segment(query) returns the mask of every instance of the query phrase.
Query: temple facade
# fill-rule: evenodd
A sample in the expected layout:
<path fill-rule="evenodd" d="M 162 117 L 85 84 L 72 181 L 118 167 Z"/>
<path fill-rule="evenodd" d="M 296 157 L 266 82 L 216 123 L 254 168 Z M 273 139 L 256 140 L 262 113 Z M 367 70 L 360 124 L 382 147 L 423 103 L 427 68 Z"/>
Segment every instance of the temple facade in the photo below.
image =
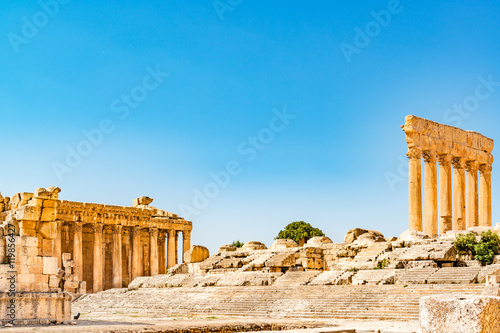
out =
<path fill-rule="evenodd" d="M 466 230 L 467 228 L 480 226 L 487 227 L 492 225 L 491 190 L 491 175 L 493 159 L 492 152 L 494 145 L 494 141 L 474 131 L 467 131 L 414 116 L 410 115 L 405 118 L 405 123 L 402 127 L 405 133 L 408 146 L 409 170 L 409 230 L 423 231 L 432 237 L 445 233 L 450 230 Z M 424 160 L 423 187 L 424 193 L 422 201 L 422 159 Z M 439 165 L 439 185 L 438 182 L 438 163 Z"/>
<path fill-rule="evenodd" d="M 57 269 L 63 269 L 63 257 L 72 258 L 72 281 L 81 281 L 85 282 L 87 292 L 97 292 L 108 289 L 125 287 L 137 276 L 152 276 L 166 273 L 167 269 L 178 264 L 180 235 L 182 239 L 182 254 L 190 249 L 190 237 L 193 224 L 172 213 L 149 206 L 153 200 L 147 197 L 142 197 L 134 200 L 133 206 L 127 207 L 66 201 L 57 199 L 60 189 L 54 187 L 46 189 L 38 189 L 33 193 L 19 193 L 10 198 L 0 196 L 0 222 L 4 225 L 15 225 L 17 235 L 38 238 L 36 255 L 57 258 Z M 64 289 L 57 285 L 47 286 L 53 291 Z"/>

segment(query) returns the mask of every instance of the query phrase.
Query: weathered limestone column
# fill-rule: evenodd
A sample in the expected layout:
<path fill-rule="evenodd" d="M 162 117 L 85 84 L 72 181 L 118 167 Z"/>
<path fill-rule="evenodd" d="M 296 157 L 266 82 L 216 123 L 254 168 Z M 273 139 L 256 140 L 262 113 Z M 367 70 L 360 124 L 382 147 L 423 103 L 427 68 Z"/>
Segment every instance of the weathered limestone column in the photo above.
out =
<path fill-rule="evenodd" d="M 407 155 L 409 159 L 409 229 L 417 231 L 423 231 L 422 212 L 422 193 L 421 170 L 421 150 L 414 148 L 409 148 Z"/>
<path fill-rule="evenodd" d="M 485 227 L 490 227 L 492 224 L 491 189 L 491 176 L 492 166 L 488 164 L 483 164 L 479 166 L 480 176 L 480 222 L 480 226 Z"/>
<path fill-rule="evenodd" d="M 156 228 L 150 228 L 149 232 L 150 238 L 150 252 L 149 250 L 150 258 L 150 276 L 154 276 L 158 275 L 158 229 Z"/>
<path fill-rule="evenodd" d="M 61 221 L 56 221 L 56 234 L 54 240 L 54 255 L 57 259 L 57 266 L 58 268 L 62 268 L 62 226 L 63 222 Z"/>
<path fill-rule="evenodd" d="M 175 231 L 175 263 L 177 266 L 178 262 L 178 241 L 179 231 Z"/>
<path fill-rule="evenodd" d="M 166 237 L 166 231 L 162 230 L 159 230 L 158 240 L 159 244 L 159 274 L 166 274 L 166 243 L 165 245 Z"/>
<path fill-rule="evenodd" d="M 454 169 L 453 186 L 453 230 L 466 230 L 466 215 L 465 178 L 465 167 L 466 162 L 464 158 L 455 157 L 452 161 Z"/>
<path fill-rule="evenodd" d="M 172 229 L 168 229 L 167 231 L 168 235 L 168 239 L 167 260 L 167 268 L 171 268 L 175 266 L 176 262 L 175 258 L 176 246 L 175 239 L 176 241 L 176 231 Z"/>
<path fill-rule="evenodd" d="M 103 264 L 102 251 L 103 223 L 93 223 L 94 239 L 93 262 L 93 292 L 95 293 L 99 292 L 103 290 Z"/>
<path fill-rule="evenodd" d="M 183 242 L 182 261 L 184 264 L 184 254 L 190 249 L 191 245 L 191 231 L 187 230 L 185 230 L 181 233 L 183 233 Z"/>
<path fill-rule="evenodd" d="M 431 237 L 438 235 L 438 202 L 437 179 L 437 169 L 436 160 L 437 156 L 435 151 L 428 150 L 423 152 L 424 166 L 424 192 L 425 190 L 424 199 L 425 197 L 424 206 L 424 229 L 426 234 Z"/>
<path fill-rule="evenodd" d="M 122 288 L 123 275 L 122 258 L 122 225 L 113 225 L 113 232 L 112 255 L 112 264 L 113 268 L 112 277 L 112 282 L 113 288 Z"/>
<path fill-rule="evenodd" d="M 83 223 L 79 222 L 73 222 L 73 259 L 74 263 L 73 272 L 76 281 L 83 281 L 83 242 L 82 237 Z"/>
<path fill-rule="evenodd" d="M 443 234 L 452 229 L 452 184 L 451 155 L 444 154 L 438 156 L 439 168 L 439 233 Z"/>
<path fill-rule="evenodd" d="M 142 275 L 142 266 L 143 266 L 141 254 L 141 240 L 140 238 L 142 229 L 139 225 L 132 228 L 132 280 Z"/>
<path fill-rule="evenodd" d="M 466 209 L 467 219 L 467 228 L 479 226 L 478 195 L 478 175 L 479 163 L 476 161 L 469 161 L 466 163 L 467 177 L 467 205 Z"/>

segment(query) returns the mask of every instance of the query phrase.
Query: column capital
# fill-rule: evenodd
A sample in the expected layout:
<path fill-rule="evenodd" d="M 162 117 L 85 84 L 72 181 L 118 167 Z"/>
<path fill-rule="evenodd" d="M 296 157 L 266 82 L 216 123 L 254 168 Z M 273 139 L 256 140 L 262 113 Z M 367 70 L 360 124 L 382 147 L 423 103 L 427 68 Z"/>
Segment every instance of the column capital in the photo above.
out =
<path fill-rule="evenodd" d="M 452 162 L 452 156 L 448 154 L 439 154 L 438 157 L 438 161 L 441 166 L 450 166 Z"/>
<path fill-rule="evenodd" d="M 166 239 L 166 232 L 167 234 L 166 230 L 159 230 L 158 239 L 159 242 L 164 242 Z"/>
<path fill-rule="evenodd" d="M 158 228 L 156 227 L 151 227 L 150 229 L 149 227 L 149 231 L 148 229 L 150 235 L 154 237 L 158 237 Z"/>
<path fill-rule="evenodd" d="M 423 151 L 422 156 L 425 162 L 428 163 L 436 163 L 437 157 L 437 153 L 433 150 L 425 150 L 427 151 Z"/>
<path fill-rule="evenodd" d="M 420 159 L 422 155 L 422 152 L 420 148 L 409 148 L 406 155 L 410 159 Z"/>
<path fill-rule="evenodd" d="M 457 157 L 453 157 L 452 160 L 452 164 L 455 169 L 465 169 L 466 165 L 466 161 L 465 158 Z"/>
<path fill-rule="evenodd" d="M 467 172 L 472 173 L 477 172 L 479 169 L 479 162 L 475 161 L 467 161 L 466 166 L 466 168 Z"/>
<path fill-rule="evenodd" d="M 142 229 L 142 227 L 140 226 L 136 226 L 132 227 L 132 232 L 134 236 L 141 235 Z"/>
<path fill-rule="evenodd" d="M 479 167 L 479 171 L 484 175 L 491 175 L 492 167 L 490 164 L 481 164 Z"/>
<path fill-rule="evenodd" d="M 112 230 L 113 234 L 121 234 L 122 232 L 123 227 L 124 226 L 116 224 L 118 225 L 113 225 Z"/>
<path fill-rule="evenodd" d="M 101 233 L 103 232 L 104 224 L 102 223 L 93 223 L 92 225 L 91 223 L 92 230 L 93 228 L 94 233 Z"/>
<path fill-rule="evenodd" d="M 190 238 L 191 234 L 191 230 L 186 230 L 184 231 L 183 232 L 183 237 L 186 238 Z"/>
<path fill-rule="evenodd" d="M 74 232 L 82 232 L 83 228 L 83 223 L 81 222 L 73 222 L 73 228 Z"/>
<path fill-rule="evenodd" d="M 173 229 L 166 229 L 166 231 L 168 235 L 168 237 L 173 237 L 174 235 L 175 230 Z"/>

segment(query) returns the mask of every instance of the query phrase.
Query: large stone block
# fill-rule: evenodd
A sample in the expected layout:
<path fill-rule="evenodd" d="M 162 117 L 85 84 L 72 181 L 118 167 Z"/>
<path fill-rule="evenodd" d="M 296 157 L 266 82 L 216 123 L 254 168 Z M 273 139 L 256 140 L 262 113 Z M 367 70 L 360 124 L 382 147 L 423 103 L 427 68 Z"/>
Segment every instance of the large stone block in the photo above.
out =
<path fill-rule="evenodd" d="M 43 274 L 52 275 L 58 274 L 57 273 L 58 269 L 57 265 L 58 265 L 56 257 L 43 257 Z"/>
<path fill-rule="evenodd" d="M 422 333 L 439 333 L 443 332 L 450 333 L 496 333 L 500 332 L 500 297 L 484 296 L 466 296 L 435 295 L 420 298 L 420 322 Z"/>
<path fill-rule="evenodd" d="M 288 239 L 278 239 L 271 245 L 270 249 L 274 249 L 273 250 L 277 249 L 281 249 L 298 247 L 298 245 L 294 240 Z"/>
<path fill-rule="evenodd" d="M 184 254 L 184 262 L 187 263 L 195 263 L 203 261 L 209 257 L 209 250 L 205 247 L 198 245 L 194 245 L 185 253 Z"/>
<path fill-rule="evenodd" d="M 385 238 L 383 234 L 377 231 L 372 230 L 368 230 L 359 228 L 354 228 L 356 229 L 352 229 L 347 232 L 344 241 L 346 243 L 352 243 L 358 239 L 361 235 L 365 235 L 365 241 L 367 239 L 366 238 L 370 238 L 374 240 L 375 241 L 385 241 Z"/>
<path fill-rule="evenodd" d="M 149 197 L 145 196 L 143 196 L 133 200 L 133 207 L 142 206 L 146 206 L 150 205 L 153 201 L 153 199 Z"/>
<path fill-rule="evenodd" d="M 13 299 L 7 292 L 0 293 L 0 309 L 4 310 L 0 312 L 0 320 L 2 325 L 5 325 L 8 321 L 13 320 L 14 324 L 25 324 L 26 319 L 31 324 L 48 324 L 52 321 L 58 323 L 62 323 L 71 319 L 71 302 L 72 298 L 70 294 L 65 293 L 27 292 L 16 292 Z M 11 311 L 7 311 L 7 306 L 11 304 L 12 298 L 15 302 L 15 309 Z M 15 314 L 10 317 L 9 314 Z"/>
<path fill-rule="evenodd" d="M 266 245 L 264 243 L 256 241 L 252 241 L 245 243 L 241 249 L 242 250 L 246 251 L 263 250 L 267 249 Z"/>
<path fill-rule="evenodd" d="M 329 237 L 321 236 L 315 236 L 317 237 L 313 237 L 307 241 L 306 246 L 319 247 L 323 245 L 324 244 L 329 244 L 333 243 Z"/>

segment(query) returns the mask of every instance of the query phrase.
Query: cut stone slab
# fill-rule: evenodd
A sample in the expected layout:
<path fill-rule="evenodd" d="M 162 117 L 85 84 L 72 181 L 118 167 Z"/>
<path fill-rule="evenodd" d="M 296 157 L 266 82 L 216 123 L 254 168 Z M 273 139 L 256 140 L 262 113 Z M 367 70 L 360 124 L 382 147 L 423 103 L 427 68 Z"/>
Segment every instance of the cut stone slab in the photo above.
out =
<path fill-rule="evenodd" d="M 454 333 L 495 333 L 500 332 L 500 297 L 484 296 L 469 296 L 465 297 L 444 295 L 434 295 L 420 298 L 420 322 L 422 333 L 435 333 L 439 332 Z"/>

